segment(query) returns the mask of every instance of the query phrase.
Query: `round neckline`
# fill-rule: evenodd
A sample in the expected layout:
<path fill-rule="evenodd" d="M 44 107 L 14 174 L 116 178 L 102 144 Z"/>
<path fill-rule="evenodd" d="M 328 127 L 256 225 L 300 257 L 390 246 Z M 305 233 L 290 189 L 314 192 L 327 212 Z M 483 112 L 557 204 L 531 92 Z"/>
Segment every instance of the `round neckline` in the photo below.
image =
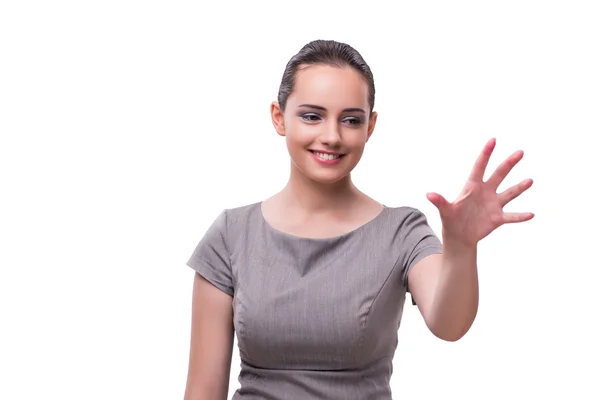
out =
<path fill-rule="evenodd" d="M 370 220 L 355 228 L 345 233 L 339 235 L 328 237 L 316 238 L 296 235 L 291 233 L 280 230 L 272 226 L 266 219 L 263 214 L 262 209 L 262 201 L 257 203 L 257 206 L 259 217 L 263 225 L 267 227 L 270 230 L 282 236 L 305 241 L 323 242 L 327 241 L 338 240 L 346 237 L 356 233 L 364 229 L 368 226 L 372 224 L 382 217 L 382 215 L 388 211 L 389 207 L 384 205 L 380 212 L 374 217 Z"/>

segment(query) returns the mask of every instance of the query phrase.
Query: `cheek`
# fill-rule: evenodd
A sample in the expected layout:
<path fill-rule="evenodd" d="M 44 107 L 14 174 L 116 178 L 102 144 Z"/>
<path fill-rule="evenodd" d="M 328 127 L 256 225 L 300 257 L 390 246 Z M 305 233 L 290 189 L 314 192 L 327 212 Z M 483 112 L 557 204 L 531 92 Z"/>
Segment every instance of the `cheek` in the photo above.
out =
<path fill-rule="evenodd" d="M 366 127 L 360 130 L 356 129 L 348 130 L 345 135 L 345 141 L 344 139 L 345 144 L 349 147 L 355 148 L 359 148 L 364 147 L 368 139 L 368 135 Z"/>
<path fill-rule="evenodd" d="M 286 144 L 290 155 L 296 155 L 304 151 L 304 148 L 308 146 L 311 142 L 305 132 L 297 127 L 290 127 L 290 129 L 286 131 Z"/>
<path fill-rule="evenodd" d="M 293 122 L 286 126 L 286 136 L 288 144 L 292 144 L 298 146 L 305 146 L 313 142 L 318 135 L 318 128 L 314 126 L 307 125 L 300 122 Z"/>

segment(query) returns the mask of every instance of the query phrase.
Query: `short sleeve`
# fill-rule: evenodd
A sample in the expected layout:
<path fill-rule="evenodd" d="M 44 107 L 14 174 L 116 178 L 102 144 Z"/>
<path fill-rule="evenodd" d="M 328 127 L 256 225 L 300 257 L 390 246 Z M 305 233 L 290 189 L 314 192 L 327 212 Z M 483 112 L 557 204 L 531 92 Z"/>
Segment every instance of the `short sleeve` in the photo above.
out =
<path fill-rule="evenodd" d="M 227 212 L 225 209 L 211 225 L 197 245 L 186 264 L 219 289 L 232 297 L 234 293 L 234 286 L 232 280 L 232 273 L 228 248 L 227 243 Z"/>
<path fill-rule="evenodd" d="M 401 253 L 398 262 L 402 269 L 403 285 L 410 291 L 408 285 L 408 275 L 413 266 L 419 261 L 429 255 L 442 253 L 442 244 L 440 240 L 429 225 L 425 215 L 417 209 L 413 209 L 405 220 L 402 226 L 403 239 L 401 243 Z"/>

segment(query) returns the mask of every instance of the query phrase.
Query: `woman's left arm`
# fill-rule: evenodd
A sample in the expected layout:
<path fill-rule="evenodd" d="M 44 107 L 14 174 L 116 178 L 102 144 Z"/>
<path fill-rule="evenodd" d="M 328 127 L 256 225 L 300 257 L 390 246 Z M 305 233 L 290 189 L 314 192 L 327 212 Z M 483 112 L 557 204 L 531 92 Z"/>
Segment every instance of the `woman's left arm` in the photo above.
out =
<path fill-rule="evenodd" d="M 499 194 L 495 192 L 511 170 L 523 157 L 523 151 L 515 152 L 499 166 L 487 181 L 483 181 L 484 173 L 495 145 L 495 139 L 490 139 L 477 160 L 463 190 L 456 201 L 451 203 L 438 193 L 428 193 L 427 197 L 438 209 L 442 223 L 442 237 L 443 249 L 442 254 L 430 255 L 417 262 L 409 272 L 408 281 L 410 291 L 428 327 L 434 335 L 444 340 L 455 341 L 464 336 L 470 328 L 477 313 L 479 296 L 477 266 L 477 243 L 503 224 L 523 222 L 533 218 L 534 213 L 504 213 L 503 207 L 530 187 L 534 181 L 529 178 Z"/>

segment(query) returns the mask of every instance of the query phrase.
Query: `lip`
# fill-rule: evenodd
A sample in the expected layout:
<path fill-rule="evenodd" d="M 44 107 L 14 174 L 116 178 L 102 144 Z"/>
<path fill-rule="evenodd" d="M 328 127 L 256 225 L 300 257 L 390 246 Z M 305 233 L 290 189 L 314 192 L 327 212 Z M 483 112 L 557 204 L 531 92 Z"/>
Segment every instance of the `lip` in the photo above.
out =
<path fill-rule="evenodd" d="M 309 149 L 309 151 L 314 152 L 322 153 L 326 154 L 339 155 L 344 155 L 344 153 L 335 152 L 331 151 L 315 149 Z"/>
<path fill-rule="evenodd" d="M 338 158 L 330 160 L 326 160 L 322 159 L 316 155 L 314 150 L 309 151 L 314 159 L 321 164 L 326 165 L 334 165 L 339 163 L 344 158 L 342 157 L 346 154 L 341 153 L 318 151 L 323 153 L 337 155 L 341 155 Z"/>

